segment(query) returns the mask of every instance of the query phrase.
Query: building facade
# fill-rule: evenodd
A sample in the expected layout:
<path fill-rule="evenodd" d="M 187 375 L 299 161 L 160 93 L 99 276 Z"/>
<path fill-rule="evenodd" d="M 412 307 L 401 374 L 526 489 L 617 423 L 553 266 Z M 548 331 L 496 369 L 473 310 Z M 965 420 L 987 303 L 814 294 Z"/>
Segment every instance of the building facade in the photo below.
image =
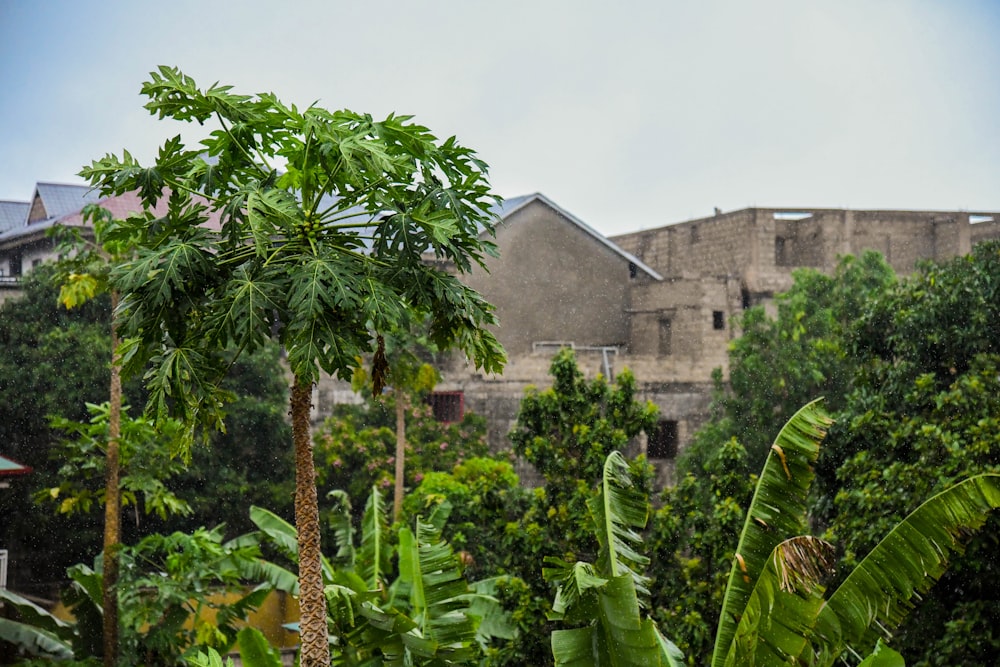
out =
<path fill-rule="evenodd" d="M 900 275 L 911 272 L 922 259 L 942 260 L 968 253 L 976 242 L 1000 237 L 1000 212 L 748 208 L 608 238 L 539 193 L 506 200 L 498 209 L 496 240 L 501 254 L 462 278 L 496 307 L 501 324 L 494 330 L 510 358 L 502 375 L 483 375 L 456 355 L 441 358 L 442 381 L 432 402 L 443 419 L 453 418 L 467 408 L 488 417 L 490 446 L 503 450 L 526 388 L 547 385 L 550 359 L 560 347 L 573 347 L 585 373 L 612 378 L 627 366 L 639 381 L 640 397 L 656 403 L 662 415 L 659 427 L 635 445 L 659 465 L 666 481 L 672 459 L 708 417 L 712 369 L 728 370 L 728 342 L 740 333 L 732 328 L 740 313 L 751 305 L 772 303 L 774 295 L 791 287 L 793 270 L 805 266 L 832 273 L 840 256 L 872 249 L 881 252 Z M 0 202 L 0 299 L 17 294 L 20 277 L 56 252 L 46 230 L 56 224 L 86 227 L 79 210 L 99 199 L 84 186 L 39 183 L 30 202 Z M 326 378 L 314 393 L 314 416 L 318 421 L 329 414 L 334 404 L 356 400 L 348 385 Z M 99 201 L 118 217 L 141 210 L 137 198 L 129 195 Z"/>

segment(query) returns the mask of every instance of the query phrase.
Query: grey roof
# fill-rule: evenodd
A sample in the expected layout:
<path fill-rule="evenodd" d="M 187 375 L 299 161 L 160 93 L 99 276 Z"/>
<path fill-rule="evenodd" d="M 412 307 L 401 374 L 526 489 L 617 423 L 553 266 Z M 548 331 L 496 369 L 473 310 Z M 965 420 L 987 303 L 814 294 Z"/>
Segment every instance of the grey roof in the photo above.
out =
<path fill-rule="evenodd" d="M 505 220 L 517 211 L 534 201 L 539 201 L 556 211 L 587 234 L 626 260 L 640 270 L 655 280 L 662 281 L 662 276 L 635 256 L 625 251 L 612 241 L 564 209 L 560 207 L 539 192 L 532 194 L 506 199 L 496 210 L 501 219 Z"/>
<path fill-rule="evenodd" d="M 35 197 L 40 198 L 45 210 L 45 219 L 57 218 L 69 213 L 78 211 L 89 203 L 95 203 L 101 199 L 100 194 L 88 186 L 40 182 L 36 184 Z M 31 221 L 38 222 L 41 218 Z"/>
<path fill-rule="evenodd" d="M 24 225 L 30 208 L 30 202 L 25 202 L 4 200 L 0 200 L 0 234 L 17 226 Z"/>

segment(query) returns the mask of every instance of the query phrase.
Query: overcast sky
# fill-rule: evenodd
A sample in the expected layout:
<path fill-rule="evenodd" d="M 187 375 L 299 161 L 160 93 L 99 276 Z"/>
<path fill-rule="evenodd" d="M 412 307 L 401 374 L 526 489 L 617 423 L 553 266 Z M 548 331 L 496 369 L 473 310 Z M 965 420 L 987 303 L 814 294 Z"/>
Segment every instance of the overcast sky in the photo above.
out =
<path fill-rule="evenodd" d="M 252 2 L 209 0 L 176 1 L 0 0 L 0 199 L 29 200 L 35 181 L 80 182 L 74 175 L 88 161 L 125 148 L 147 163 L 163 140 L 179 131 L 149 117 L 137 92 L 149 71 L 161 64 L 176 65 L 203 85 L 225 82 L 246 93 L 273 91 L 286 102 L 350 109 L 379 116 L 392 112 L 411 114 L 442 138 L 454 134 L 490 164 L 493 186 L 504 197 L 539 191 L 605 234 L 624 233 L 747 206 L 1000 210 L 1000 2 L 889 0 L 562 2 L 504 0 Z"/>

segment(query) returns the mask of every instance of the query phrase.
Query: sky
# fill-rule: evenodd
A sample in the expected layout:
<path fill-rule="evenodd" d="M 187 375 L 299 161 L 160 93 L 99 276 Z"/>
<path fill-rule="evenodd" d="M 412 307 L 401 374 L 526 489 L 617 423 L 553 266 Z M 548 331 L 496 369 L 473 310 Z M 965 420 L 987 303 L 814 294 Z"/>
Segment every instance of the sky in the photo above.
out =
<path fill-rule="evenodd" d="M 37 181 L 83 183 L 75 174 L 93 159 L 125 149 L 147 164 L 163 140 L 180 133 L 192 144 L 202 135 L 194 128 L 157 121 L 142 108 L 141 84 L 159 64 L 177 66 L 203 86 L 222 82 L 242 93 L 273 92 L 285 102 L 385 115 L 409 114 L 442 138 L 455 135 L 489 164 L 493 189 L 505 198 L 537 191 L 608 236 L 752 206 L 1000 211 L 1000 1 L 916 0 L 730 0 L 570 1 L 386 0 L 244 1 L 0 0 L 0 199 L 28 201 Z"/>

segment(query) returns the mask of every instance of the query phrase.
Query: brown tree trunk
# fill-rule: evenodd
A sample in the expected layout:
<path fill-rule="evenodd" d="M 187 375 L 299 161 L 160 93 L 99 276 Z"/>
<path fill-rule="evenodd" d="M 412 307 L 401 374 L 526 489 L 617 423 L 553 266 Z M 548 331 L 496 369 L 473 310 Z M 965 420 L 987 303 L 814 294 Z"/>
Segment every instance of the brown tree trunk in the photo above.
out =
<path fill-rule="evenodd" d="M 117 329 L 112 316 L 118 305 L 119 297 L 117 291 L 111 291 L 112 315 L 111 331 L 112 359 L 110 373 L 109 419 L 109 437 L 106 455 L 105 507 L 102 605 L 103 609 L 103 666 L 108 667 L 117 667 L 119 640 L 117 591 L 119 575 L 119 565 L 121 506 L 119 483 L 120 473 L 120 455 L 119 442 L 121 426 L 122 389 L 121 384 L 121 361 L 117 348 L 119 343 Z"/>
<path fill-rule="evenodd" d="M 393 518 L 394 523 L 400 521 L 403 497 L 405 452 L 405 401 L 403 392 L 397 387 L 395 392 L 396 404 L 396 439 L 395 462 L 395 476 Z"/>
<path fill-rule="evenodd" d="M 310 417 L 312 386 L 296 378 L 292 388 L 290 405 L 296 469 L 295 520 L 298 537 L 300 600 L 300 667 L 330 667 L 330 655 L 328 642 L 326 602 L 322 577 L 320 526 L 313 447 L 310 431 Z"/>

